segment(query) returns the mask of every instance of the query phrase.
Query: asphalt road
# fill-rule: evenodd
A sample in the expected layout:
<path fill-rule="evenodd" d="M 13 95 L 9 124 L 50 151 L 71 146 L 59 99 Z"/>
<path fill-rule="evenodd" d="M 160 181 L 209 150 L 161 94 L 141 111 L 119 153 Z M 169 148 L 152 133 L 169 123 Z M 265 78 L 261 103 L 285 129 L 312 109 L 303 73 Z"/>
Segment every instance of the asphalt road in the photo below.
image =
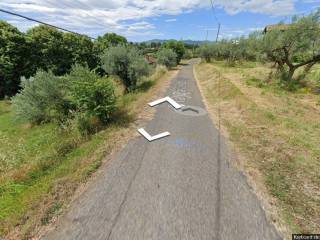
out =
<path fill-rule="evenodd" d="M 167 131 L 171 132 L 171 136 L 149 143 L 144 137 L 139 137 L 131 141 L 125 148 L 108 166 L 103 168 L 103 173 L 73 204 L 67 214 L 60 219 L 56 228 L 47 234 L 43 239 L 54 240 L 67 239 L 120 240 L 137 240 L 150 239 L 155 240 L 192 239 L 196 240 L 215 239 L 235 239 L 240 240 L 281 239 L 274 228 L 267 220 L 259 202 L 248 185 L 244 176 L 235 169 L 230 162 L 231 157 L 225 142 L 222 137 L 219 152 L 218 131 L 206 113 L 198 114 L 192 111 L 176 111 L 165 103 L 157 107 L 157 112 L 154 119 L 146 126 L 142 126 L 152 135 Z M 194 78 L 191 64 L 184 66 L 172 83 L 166 94 L 181 104 L 205 108 Z"/>

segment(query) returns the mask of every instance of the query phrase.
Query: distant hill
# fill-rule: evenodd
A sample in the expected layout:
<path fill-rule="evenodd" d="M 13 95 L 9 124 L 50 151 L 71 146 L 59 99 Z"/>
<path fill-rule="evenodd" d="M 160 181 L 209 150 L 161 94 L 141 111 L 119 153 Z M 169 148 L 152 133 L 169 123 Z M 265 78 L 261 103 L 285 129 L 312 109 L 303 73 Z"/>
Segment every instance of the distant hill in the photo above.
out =
<path fill-rule="evenodd" d="M 209 43 L 209 41 L 191 40 L 182 40 L 185 44 L 192 45 L 201 45 L 207 43 Z M 156 43 L 160 43 L 162 44 L 167 42 L 171 40 L 172 39 L 166 39 L 168 40 L 162 39 L 153 39 L 151 40 L 150 40 L 143 42 L 147 44 Z"/>

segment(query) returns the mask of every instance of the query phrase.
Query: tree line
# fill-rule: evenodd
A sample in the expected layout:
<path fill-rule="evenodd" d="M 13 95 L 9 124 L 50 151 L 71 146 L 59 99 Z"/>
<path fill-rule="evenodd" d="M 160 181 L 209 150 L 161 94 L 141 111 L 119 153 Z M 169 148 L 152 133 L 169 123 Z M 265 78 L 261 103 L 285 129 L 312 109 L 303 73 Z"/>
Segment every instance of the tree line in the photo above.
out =
<path fill-rule="evenodd" d="M 72 64 L 76 63 L 87 64 L 90 69 L 95 68 L 99 60 L 97 56 L 98 50 L 105 46 L 105 42 L 100 39 L 93 43 L 88 37 L 68 33 L 64 33 L 53 28 L 41 25 L 30 29 L 25 33 L 20 32 L 17 28 L 4 21 L 0 21 L 0 28 L 0 98 L 7 96 L 12 96 L 16 94 L 20 87 L 20 77 L 24 76 L 28 78 L 36 73 L 37 69 L 42 69 L 46 71 L 50 70 L 57 75 L 62 75 L 70 71 Z M 106 36 L 107 39 L 113 36 Z"/>
<path fill-rule="evenodd" d="M 29 29 L 25 34 L 12 25 L 4 21 L 0 21 L 0 99 L 14 96 L 21 88 L 21 77 L 29 78 L 35 75 L 37 70 L 50 71 L 55 75 L 62 76 L 70 72 L 73 65 L 78 64 L 84 66 L 101 76 L 108 74 L 102 67 L 101 57 L 107 49 L 120 45 L 127 46 L 131 46 L 129 53 L 141 55 L 144 52 L 132 43 L 129 43 L 125 37 L 112 33 L 107 33 L 93 41 L 88 37 L 85 36 L 62 32 L 54 28 L 42 25 L 37 26 Z M 185 51 L 183 43 L 176 41 L 171 41 L 159 47 L 170 49 L 174 52 L 176 63 L 179 63 Z M 124 81 L 128 81 L 126 76 L 122 75 Z M 167 64 L 168 66 L 173 64 Z"/>
<path fill-rule="evenodd" d="M 252 61 L 273 62 L 275 67 L 280 75 L 281 79 L 288 83 L 302 79 L 305 74 L 308 73 L 315 64 L 320 62 L 320 9 L 315 12 L 303 17 L 295 16 L 290 24 L 285 25 L 281 23 L 269 30 L 264 32 L 255 32 L 246 37 L 241 37 L 236 39 L 224 40 L 214 44 L 201 46 L 199 50 L 199 54 L 205 61 L 209 62 L 212 60 L 225 60 L 231 64 L 243 61 Z M 303 75 L 297 78 L 293 78 L 296 70 L 304 67 Z"/>
<path fill-rule="evenodd" d="M 6 96 L 10 97 L 17 119 L 34 124 L 40 124 L 50 122 L 56 123 L 62 127 L 67 126 L 77 129 L 82 134 L 89 134 L 95 132 L 98 126 L 102 126 L 111 121 L 117 112 L 122 96 L 137 90 L 141 81 L 157 71 L 157 65 L 162 65 L 169 69 L 178 65 L 185 53 L 184 43 L 177 41 L 170 41 L 161 45 L 153 55 L 158 61 L 152 63 L 148 62 L 142 50 L 134 44 L 128 42 L 126 38 L 113 33 L 108 33 L 98 38 L 94 41 L 85 36 L 62 32 L 47 26 L 39 26 L 32 28 L 25 33 L 20 32 L 17 28 L 1 20 L 0 25 L 0 99 Z M 117 80 L 122 82 L 123 93 L 118 94 Z"/>

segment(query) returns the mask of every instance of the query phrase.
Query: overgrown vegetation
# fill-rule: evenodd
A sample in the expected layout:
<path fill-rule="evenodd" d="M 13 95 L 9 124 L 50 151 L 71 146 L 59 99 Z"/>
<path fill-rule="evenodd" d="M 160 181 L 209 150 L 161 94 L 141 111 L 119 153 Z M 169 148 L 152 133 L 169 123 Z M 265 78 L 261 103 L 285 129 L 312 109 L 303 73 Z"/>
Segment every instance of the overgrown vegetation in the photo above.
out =
<path fill-rule="evenodd" d="M 20 78 L 24 77 L 28 79 L 36 74 L 39 69 L 47 72 L 51 72 L 58 77 L 70 73 L 73 65 L 78 64 L 87 67 L 101 76 L 109 73 L 118 75 L 122 74 L 121 79 L 127 83 L 127 90 L 131 90 L 135 87 L 137 79 L 142 75 L 147 75 L 148 69 L 143 58 L 144 55 L 149 54 L 156 56 L 158 50 L 163 48 L 170 49 L 177 55 L 176 60 L 177 65 L 185 54 L 186 57 L 193 55 L 193 46 L 187 46 L 189 50 L 186 52 L 184 42 L 172 40 L 164 44 L 156 44 L 154 43 L 149 46 L 144 43 L 134 43 L 128 42 L 126 38 L 113 33 L 107 33 L 93 41 L 88 37 L 59 31 L 54 28 L 42 25 L 36 26 L 30 29 L 25 33 L 21 32 L 15 27 L 4 21 L 0 21 L 0 99 L 9 98 L 15 95 L 20 89 L 21 83 Z M 116 71 L 109 61 L 104 62 L 110 54 L 114 54 L 119 57 L 127 57 L 121 64 L 127 69 L 125 74 L 120 71 Z M 106 67 L 108 72 L 104 71 Z M 105 57 L 101 58 L 102 54 Z"/>
<path fill-rule="evenodd" d="M 57 77 L 51 72 L 46 72 L 42 70 L 38 71 L 34 77 L 22 81 L 22 91 L 14 97 L 12 101 L 15 112 L 19 120 L 35 124 L 47 123 L 47 122 L 64 124 L 68 121 L 76 120 L 77 125 L 82 133 L 86 133 L 98 123 L 107 123 L 116 109 L 116 103 L 115 88 L 112 81 L 107 77 L 102 78 L 97 75 L 86 67 L 75 65 L 70 74 L 63 77 Z"/>
<path fill-rule="evenodd" d="M 28 60 L 28 45 L 26 39 L 23 35 L 18 29 L 7 23 L 3 21 L 0 21 L 0 79 L 0 99 L 4 98 L 7 95 L 11 96 L 17 92 L 19 87 L 20 81 L 20 76 L 27 76 L 31 73 L 27 70 L 27 66 L 30 64 Z"/>
<path fill-rule="evenodd" d="M 105 77 L 101 78 L 87 68 L 80 66 L 74 66 L 70 74 L 63 77 L 56 77 L 51 72 L 39 71 L 30 82 L 37 87 L 28 86 L 28 92 L 24 87 L 19 96 L 15 97 L 14 105 L 9 101 L 0 101 L 0 237 L 9 235 L 14 239 L 31 239 L 35 226 L 49 223 L 54 216 L 60 212 L 64 205 L 71 197 L 78 185 L 89 177 L 101 164 L 103 159 L 113 150 L 121 145 L 133 132 L 128 128 L 143 104 L 156 94 L 155 88 L 148 91 L 155 83 L 162 84 L 159 80 L 166 72 L 165 68 L 158 66 L 153 75 L 140 80 L 136 90 L 125 94 L 119 80 Z M 33 104 L 39 107 L 33 97 L 42 102 L 40 109 L 44 109 L 40 116 L 45 112 L 45 120 L 37 121 L 30 125 L 27 111 L 34 111 Z M 55 90 L 57 98 L 52 97 L 46 98 L 52 89 L 46 85 L 42 86 L 43 81 L 49 79 L 61 81 L 61 88 L 57 85 Z M 58 107 L 51 108 L 50 104 L 60 106 L 61 99 L 68 104 L 61 104 L 67 109 L 66 113 L 61 112 Z M 21 107 L 26 111 L 21 115 L 21 119 L 17 122 L 15 109 Z M 14 106 L 20 100 L 22 105 Z M 20 230 L 16 232 L 11 232 L 15 228 Z M 22 96 L 27 100 L 23 104 Z M 39 111 L 35 111 L 35 115 L 38 115 Z M 32 99 L 31 104 L 27 103 Z"/>
<path fill-rule="evenodd" d="M 150 72 L 150 68 L 148 64 L 140 53 L 137 49 L 133 47 L 121 46 L 115 46 L 117 47 L 112 47 L 105 51 L 105 52 L 102 56 L 102 67 L 108 74 L 112 75 L 116 75 L 120 77 L 124 84 L 128 92 L 133 90 L 136 88 L 138 79 L 144 76 L 147 76 Z"/>
<path fill-rule="evenodd" d="M 176 41 L 172 40 L 167 42 L 161 47 L 165 48 L 170 49 L 176 54 L 176 64 L 179 64 L 186 51 L 184 44 L 182 41 Z"/>
<path fill-rule="evenodd" d="M 116 109 L 116 102 L 115 87 L 111 79 L 106 77 L 101 78 L 96 74 L 87 68 L 75 64 L 70 74 L 66 76 L 67 89 L 69 89 L 70 103 L 66 104 L 71 107 L 66 112 L 73 112 L 73 114 L 81 114 L 85 116 L 90 120 L 92 118 L 96 118 L 102 123 L 107 123 L 111 118 Z"/>
<path fill-rule="evenodd" d="M 100 74 L 104 74 L 100 65 L 100 56 L 105 50 L 111 46 L 122 45 L 128 45 L 127 40 L 123 37 L 112 33 L 108 33 L 94 41 L 87 37 L 68 33 L 64 33 L 53 28 L 42 25 L 37 26 L 30 29 L 25 33 L 20 32 L 17 28 L 4 21 L 0 21 L 0 99 L 13 96 L 20 90 L 20 77 L 24 77 L 28 78 L 34 75 L 40 69 L 46 71 L 50 71 L 54 74 L 60 76 L 69 73 L 74 64 L 79 64 L 88 66 L 90 70 L 94 70 Z"/>
<path fill-rule="evenodd" d="M 65 83 L 64 79 L 56 76 L 51 72 L 46 72 L 42 70 L 39 70 L 34 77 L 30 77 L 29 79 L 23 78 L 21 83 L 22 91 L 13 98 L 13 102 L 16 114 L 18 118 L 31 123 L 39 124 L 45 122 L 52 122 L 64 118 L 64 115 L 67 114 L 67 103 L 66 98 Z"/>
<path fill-rule="evenodd" d="M 171 68 L 176 66 L 177 64 L 177 55 L 173 50 L 165 48 L 162 48 L 164 49 L 160 49 L 157 53 L 157 56 L 158 64 L 165 66 L 168 68 Z"/>
<path fill-rule="evenodd" d="M 148 96 L 147 92 L 167 70 L 165 66 L 149 63 L 141 51 L 123 37 L 112 33 L 108 33 L 94 41 L 86 37 L 68 33 L 64 33 L 45 26 L 37 26 L 24 33 L 19 32 L 18 29 L 0 20 L 0 99 L 9 98 L 0 102 L 0 237 L 10 235 L 13 228 L 19 228 L 18 235 L 12 238 L 28 239 L 33 227 L 38 226 L 41 218 L 42 224 L 47 224 L 54 215 L 58 213 L 66 200 L 71 197 L 77 186 L 99 167 L 103 157 L 118 145 L 117 141 L 122 139 L 136 113 L 140 111 L 143 97 Z M 162 62 L 166 61 L 169 67 L 176 65 L 176 55 L 172 49 L 163 49 Z"/>

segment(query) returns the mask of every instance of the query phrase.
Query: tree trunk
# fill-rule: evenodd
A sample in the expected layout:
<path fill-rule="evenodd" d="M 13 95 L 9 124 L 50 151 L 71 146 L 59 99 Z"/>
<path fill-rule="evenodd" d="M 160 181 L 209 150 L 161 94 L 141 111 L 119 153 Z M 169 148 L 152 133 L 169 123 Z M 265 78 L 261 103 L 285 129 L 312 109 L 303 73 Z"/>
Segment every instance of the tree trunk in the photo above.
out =
<path fill-rule="evenodd" d="M 312 63 L 307 64 L 304 70 L 304 73 L 307 74 L 311 69 L 316 62 L 312 62 Z"/>
<path fill-rule="evenodd" d="M 279 61 L 277 61 L 278 67 L 277 67 L 280 72 L 284 72 L 285 71 L 283 63 Z"/>
<path fill-rule="evenodd" d="M 290 82 L 292 81 L 294 73 L 296 69 L 295 67 L 291 66 L 289 67 L 289 71 L 287 75 L 287 81 Z"/>

